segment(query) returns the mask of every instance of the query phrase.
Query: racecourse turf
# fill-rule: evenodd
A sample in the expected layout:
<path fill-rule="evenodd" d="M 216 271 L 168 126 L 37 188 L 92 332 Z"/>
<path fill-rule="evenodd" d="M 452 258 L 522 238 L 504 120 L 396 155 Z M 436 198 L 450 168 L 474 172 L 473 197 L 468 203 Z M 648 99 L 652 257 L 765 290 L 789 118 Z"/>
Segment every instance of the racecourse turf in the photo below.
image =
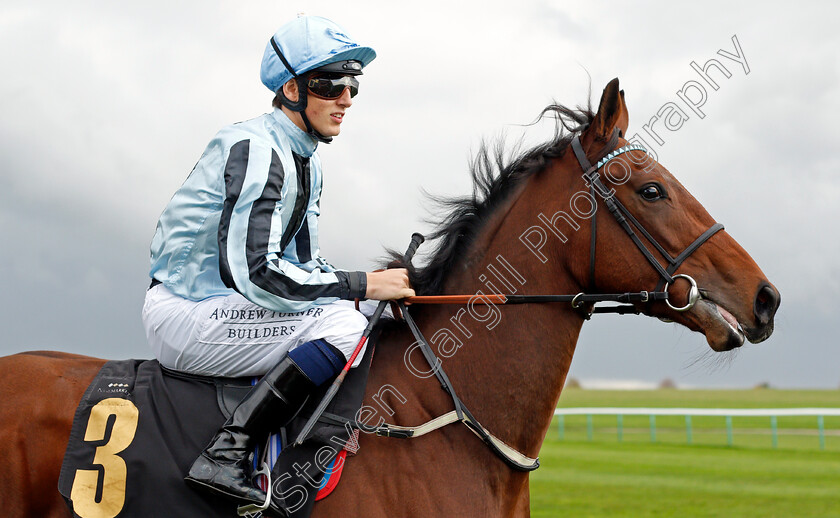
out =
<path fill-rule="evenodd" d="M 562 436 L 556 418 L 540 452 L 541 468 L 531 475 L 531 508 L 533 517 L 755 517 L 840 517 L 840 417 L 825 417 L 823 445 L 819 440 L 816 417 L 778 417 L 776 448 L 773 444 L 768 417 L 733 417 L 731 440 L 722 417 L 693 417 L 690 445 L 684 416 L 656 417 L 656 433 L 652 435 L 648 416 L 623 416 L 620 440 L 616 416 L 595 416 L 590 427 L 585 416 L 565 416 Z M 657 407 L 752 408 L 840 407 L 840 390 L 804 391 L 763 389 L 749 390 L 690 390 L 616 391 L 565 389 L 560 407 Z"/>

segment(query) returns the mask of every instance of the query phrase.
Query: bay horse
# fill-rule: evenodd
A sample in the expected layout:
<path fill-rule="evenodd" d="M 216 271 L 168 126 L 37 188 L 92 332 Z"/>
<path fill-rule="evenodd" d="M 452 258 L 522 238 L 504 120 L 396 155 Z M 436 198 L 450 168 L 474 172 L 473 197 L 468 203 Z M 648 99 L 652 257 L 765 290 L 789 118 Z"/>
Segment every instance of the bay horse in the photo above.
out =
<path fill-rule="evenodd" d="M 607 152 L 628 144 L 624 138 L 630 118 L 616 78 L 605 87 L 597 111 L 553 105 L 544 110 L 559 120 L 555 138 L 506 162 L 484 150 L 473 167 L 474 196 L 449 201 L 450 210 L 435 233 L 439 244 L 427 263 L 410 274 L 418 295 L 469 294 L 517 291 L 528 294 L 622 293 L 653 289 L 663 278 L 653 262 L 668 264 L 658 251 L 654 260 L 630 239 L 619 219 L 612 218 L 602 198 L 581 199 L 587 188 L 581 165 L 587 160 L 593 164 Z M 570 304 L 477 305 L 453 306 L 411 304 L 410 314 L 429 337 L 459 397 L 490 432 L 524 455 L 536 457 L 549 428 L 590 302 Z M 646 315 L 672 321 L 704 334 L 712 350 L 721 351 L 769 338 L 781 296 L 746 251 L 723 230 L 707 233 L 716 222 L 680 183 L 658 162 L 642 163 L 640 150 L 626 151 L 625 175 L 601 175 L 607 188 L 668 255 L 692 248 L 665 289 L 671 300 L 633 301 L 635 308 Z M 471 516 L 515 517 L 530 516 L 528 473 L 509 468 L 465 427 L 452 425 L 409 441 L 361 434 L 358 454 L 346 463 L 341 481 L 334 493 L 314 506 L 315 517 L 344 516 L 386 517 Z M 0 358 L 0 439 L 4 452 L 0 475 L 0 503 L 6 517 L 66 517 L 69 512 L 55 488 L 76 404 L 105 360 L 60 353 L 36 352 Z M 414 426 L 451 411 L 453 404 L 412 346 L 414 338 L 402 323 L 389 322 L 380 335 L 364 401 L 376 400 L 382 415 L 397 425 Z M 576 136 L 584 161 L 571 150 Z M 689 301 L 695 280 L 700 300 Z"/>

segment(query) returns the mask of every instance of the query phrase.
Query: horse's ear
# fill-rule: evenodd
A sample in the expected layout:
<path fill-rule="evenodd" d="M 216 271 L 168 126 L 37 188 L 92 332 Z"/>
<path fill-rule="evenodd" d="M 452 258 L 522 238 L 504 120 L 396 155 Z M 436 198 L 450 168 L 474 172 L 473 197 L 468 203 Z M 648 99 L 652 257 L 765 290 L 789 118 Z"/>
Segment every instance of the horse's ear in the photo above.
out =
<path fill-rule="evenodd" d="M 599 103 L 599 107 L 594 119 L 585 133 L 584 140 L 595 140 L 608 141 L 616 127 L 620 130 L 622 135 L 625 135 L 629 124 L 629 115 L 624 100 L 624 94 L 623 90 L 619 90 L 619 79 L 615 78 L 607 84 L 603 92 Z"/>
<path fill-rule="evenodd" d="M 616 123 L 616 126 L 621 130 L 621 136 L 626 138 L 628 126 L 629 126 L 629 114 L 625 102 L 624 90 L 619 90 L 620 97 L 620 101 L 621 105 L 619 118 Z"/>

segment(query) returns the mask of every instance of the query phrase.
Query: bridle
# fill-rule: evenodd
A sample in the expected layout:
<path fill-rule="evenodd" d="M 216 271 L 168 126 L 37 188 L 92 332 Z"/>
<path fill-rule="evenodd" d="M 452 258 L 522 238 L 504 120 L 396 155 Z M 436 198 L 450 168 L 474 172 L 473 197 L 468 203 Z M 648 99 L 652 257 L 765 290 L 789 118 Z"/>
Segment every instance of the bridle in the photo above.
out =
<path fill-rule="evenodd" d="M 631 144 L 615 149 L 620 130 L 616 128 L 606 150 L 601 155 L 594 166 L 589 162 L 578 135 L 573 136 L 571 144 L 575 156 L 584 172 L 583 177 L 590 189 L 590 194 L 594 200 L 596 195 L 604 201 L 609 211 L 634 243 L 646 259 L 660 275 L 660 279 L 653 292 L 642 291 L 630 297 L 644 303 L 663 299 L 672 310 L 682 312 L 690 310 L 700 298 L 700 292 L 696 282 L 691 276 L 684 274 L 673 275 L 681 264 L 716 233 L 724 228 L 724 224 L 716 223 L 711 226 L 674 258 L 665 249 L 606 187 L 601 180 L 599 171 L 615 158 L 625 153 L 633 151 L 647 152 L 640 144 Z M 671 304 L 668 294 L 668 288 L 678 278 L 683 278 L 691 284 L 687 304 L 680 307 Z M 597 236 L 597 210 L 594 210 L 591 219 L 589 282 L 590 290 L 595 291 L 595 259 Z M 663 267 L 634 231 L 634 226 L 669 263 L 667 267 Z M 603 312 L 637 313 L 640 311 L 628 311 L 626 307 L 621 311 L 609 311 L 614 308 L 601 308 Z M 573 299 L 572 305 L 578 309 L 582 301 Z M 582 299 L 584 295 L 578 294 Z"/>
<path fill-rule="evenodd" d="M 675 257 L 671 256 L 663 246 L 656 240 L 603 183 L 599 171 L 620 155 L 633 151 L 647 152 L 640 144 L 630 144 L 616 149 L 620 132 L 616 127 L 608 144 L 598 157 L 594 166 L 589 162 L 578 135 L 573 136 L 571 147 L 584 172 L 582 176 L 589 189 L 590 196 L 594 203 L 600 198 L 618 223 L 625 231 L 645 258 L 661 277 L 653 291 L 643 290 L 637 292 L 615 293 L 597 293 L 595 281 L 595 267 L 597 236 L 597 206 L 590 218 L 591 231 L 590 236 L 589 280 L 588 293 L 582 292 L 572 295 L 524 295 L 502 294 L 417 296 L 406 299 L 408 304 L 450 304 L 481 303 L 498 305 L 561 302 L 569 303 L 587 319 L 596 313 L 638 314 L 643 313 L 634 303 L 648 304 L 655 301 L 664 301 L 673 311 L 684 312 L 690 310 L 701 297 L 699 288 L 695 280 L 687 274 L 674 274 L 684 261 L 717 232 L 724 229 L 723 224 L 716 222 Z M 690 283 L 688 302 L 683 306 L 674 306 L 669 299 L 668 289 L 679 277 Z M 637 234 L 639 233 L 650 243 L 669 264 L 663 267 Z M 617 302 L 621 305 L 595 307 L 594 303 Z M 584 309 L 584 304 L 589 305 L 589 309 Z"/>
<path fill-rule="evenodd" d="M 633 303 L 648 303 L 654 301 L 664 301 L 674 311 L 684 312 L 692 308 L 701 297 L 696 281 L 687 274 L 674 274 L 681 264 L 713 235 L 724 228 L 722 224 L 715 223 L 675 257 L 671 256 L 613 194 L 609 191 L 601 180 L 599 170 L 620 155 L 633 151 L 647 152 L 641 145 L 632 144 L 616 149 L 620 130 L 615 129 L 609 142 L 592 167 L 577 135 L 572 138 L 571 145 L 577 159 L 584 172 L 583 176 L 593 200 L 597 194 L 605 203 L 609 211 L 661 277 L 654 290 L 616 294 L 595 293 L 595 255 L 597 239 L 597 206 L 593 211 L 591 222 L 589 282 L 590 293 L 579 293 L 575 295 L 474 295 L 420 296 L 398 301 L 399 312 L 409 327 L 420 350 L 442 387 L 452 398 L 454 410 L 418 426 L 406 427 L 384 423 L 371 427 L 355 420 L 352 425 L 380 436 L 403 438 L 416 438 L 455 422 L 462 422 L 511 468 L 521 471 L 532 471 L 540 465 L 538 459 L 528 457 L 496 437 L 480 424 L 456 394 L 455 389 L 430 345 L 409 313 L 406 303 L 445 303 L 464 304 L 468 303 L 505 304 L 568 302 L 576 309 L 584 312 L 584 318 L 590 318 L 593 313 L 642 313 Z M 668 289 L 678 277 L 687 280 L 691 285 L 687 304 L 678 308 L 669 302 Z M 668 267 L 663 267 L 639 236 L 637 230 L 668 262 Z M 607 301 L 632 304 L 594 308 L 594 303 Z M 583 304 L 592 304 L 588 312 L 582 309 Z"/>

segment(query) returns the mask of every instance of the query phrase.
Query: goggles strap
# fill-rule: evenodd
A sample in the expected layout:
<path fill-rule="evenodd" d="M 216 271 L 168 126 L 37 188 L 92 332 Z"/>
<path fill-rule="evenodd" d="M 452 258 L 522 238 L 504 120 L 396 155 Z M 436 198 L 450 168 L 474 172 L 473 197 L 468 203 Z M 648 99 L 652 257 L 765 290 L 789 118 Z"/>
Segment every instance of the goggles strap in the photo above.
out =
<path fill-rule="evenodd" d="M 306 84 L 296 72 L 289 62 L 284 56 L 273 36 L 269 39 L 273 49 L 287 70 L 292 74 L 298 85 L 299 97 L 296 102 L 291 101 L 283 92 L 282 85 L 277 92 L 283 104 L 291 110 L 297 112 L 303 113 L 307 104 L 307 98 L 305 94 Z M 310 128 L 308 121 L 306 121 L 307 130 Z"/>
<path fill-rule="evenodd" d="M 284 65 L 296 79 L 298 76 L 293 68 L 286 59 L 282 53 L 273 36 L 270 38 L 270 42 L 275 52 L 278 56 L 281 61 Z"/>

